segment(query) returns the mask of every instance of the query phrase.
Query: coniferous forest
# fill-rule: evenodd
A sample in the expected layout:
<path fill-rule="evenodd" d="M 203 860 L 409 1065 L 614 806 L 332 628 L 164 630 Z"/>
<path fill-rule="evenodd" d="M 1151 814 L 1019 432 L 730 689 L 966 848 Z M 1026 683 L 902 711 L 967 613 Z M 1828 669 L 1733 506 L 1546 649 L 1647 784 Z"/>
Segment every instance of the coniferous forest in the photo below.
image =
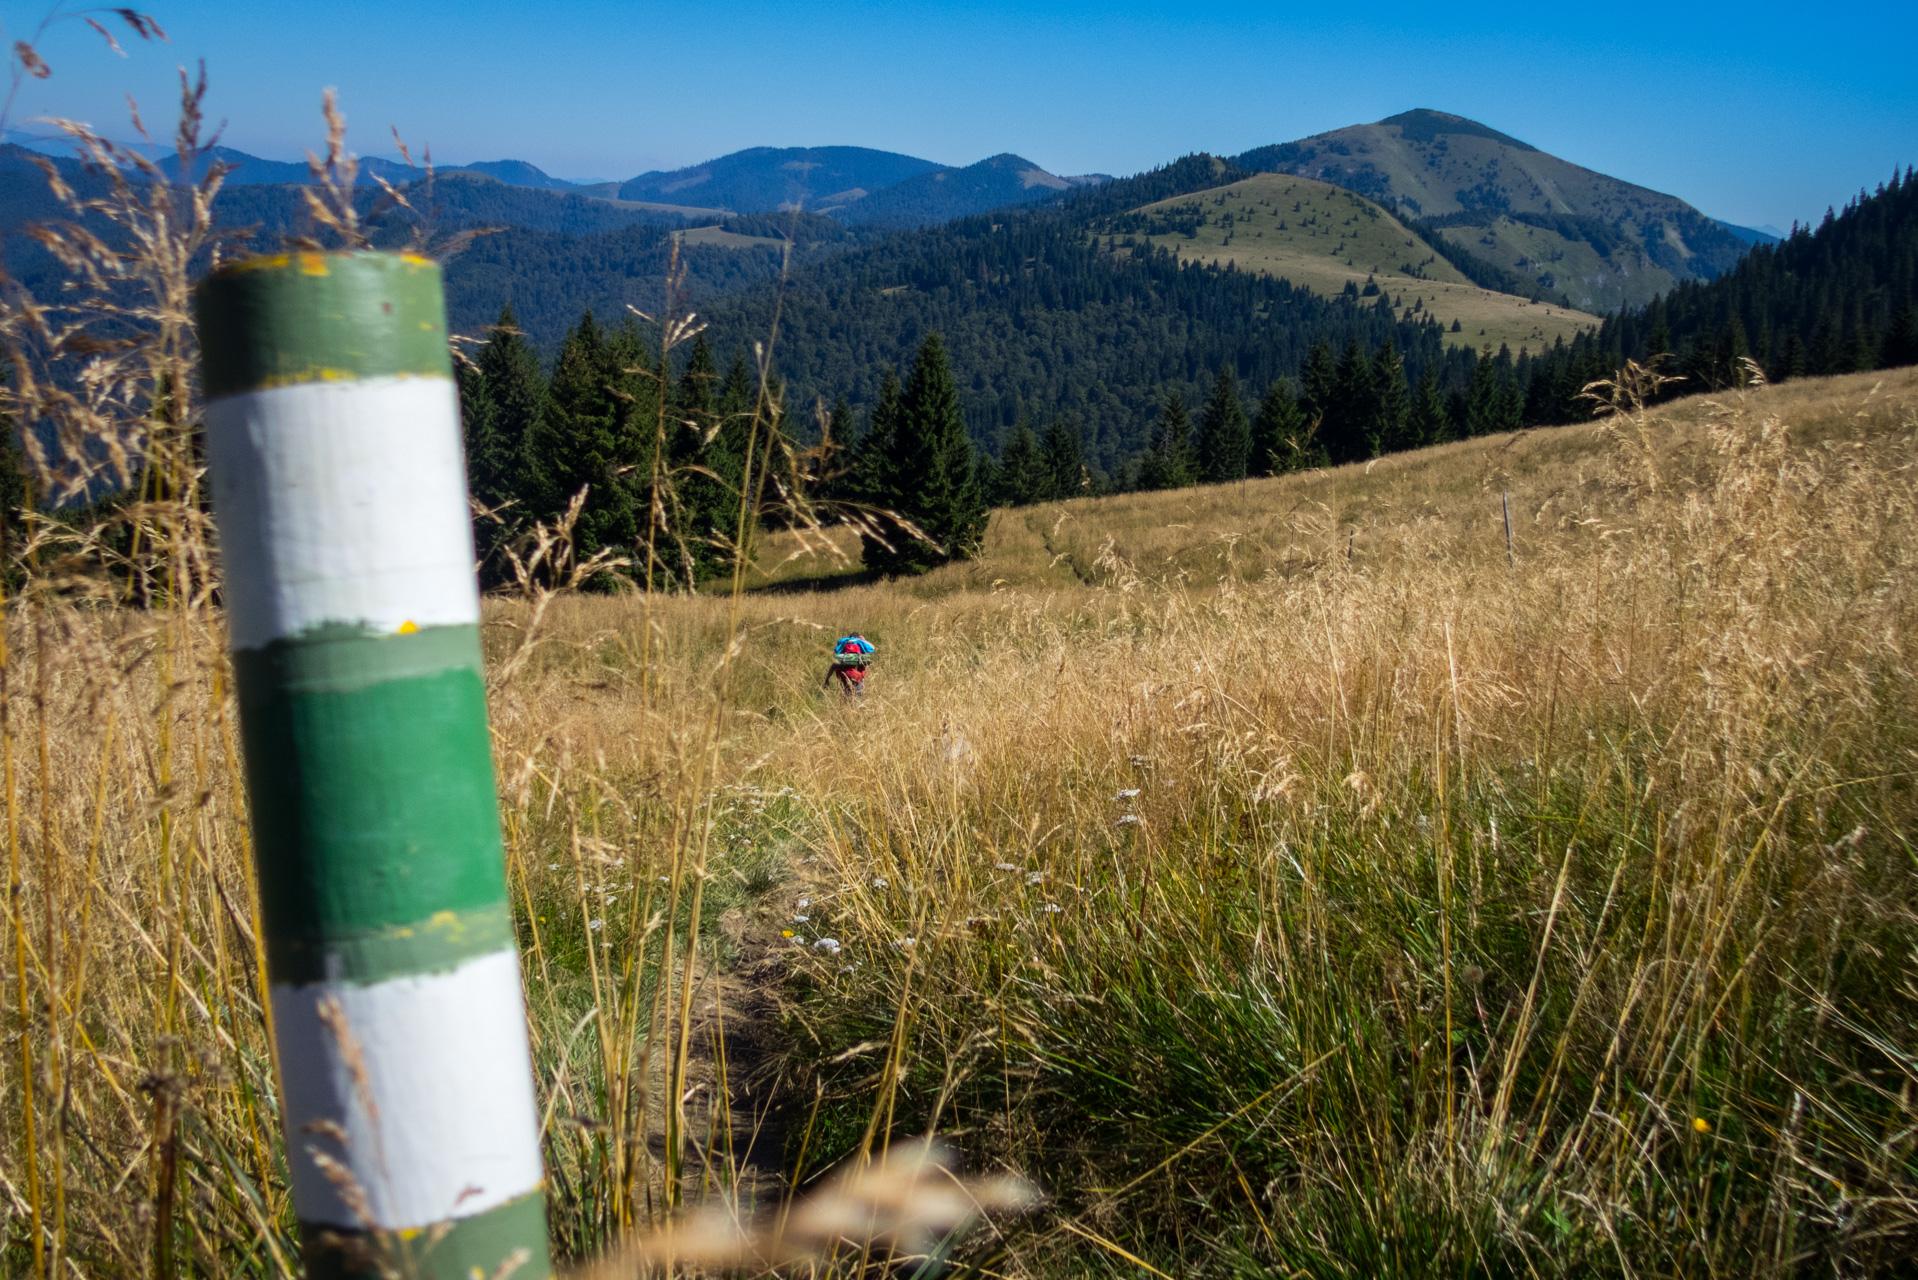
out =
<path fill-rule="evenodd" d="M 1265 276 L 1180 263 L 1173 255 L 1086 232 L 1093 218 L 1231 179 L 1237 171 L 1203 155 L 1043 207 L 1005 211 L 889 238 L 799 270 L 785 286 L 716 300 L 710 326 L 681 358 L 662 363 L 630 316 L 610 328 L 588 312 L 567 332 L 547 370 L 508 306 L 462 378 L 475 495 L 525 516 L 550 519 L 589 486 L 577 533 L 582 554 L 643 544 L 658 473 L 676 473 L 653 543 L 676 548 L 659 572 L 691 581 L 712 574 L 738 531 L 738 472 L 758 381 L 744 353 L 780 307 L 775 365 L 788 421 L 803 436 L 822 418 L 836 451 L 819 456 L 813 482 L 828 498 L 901 513 L 925 538 L 867 538 L 867 566 L 886 573 L 919 571 L 978 542 L 984 510 L 1102 492 L 1220 483 L 1590 416 L 1583 388 L 1631 359 L 1659 367 L 1673 396 L 1742 383 L 1757 369 L 1770 381 L 1918 363 L 1918 187 L 1909 171 L 1708 282 L 1688 282 L 1642 309 L 1611 315 L 1598 330 L 1538 352 L 1448 347 L 1436 322 L 1395 316 L 1387 297 L 1326 299 Z"/>

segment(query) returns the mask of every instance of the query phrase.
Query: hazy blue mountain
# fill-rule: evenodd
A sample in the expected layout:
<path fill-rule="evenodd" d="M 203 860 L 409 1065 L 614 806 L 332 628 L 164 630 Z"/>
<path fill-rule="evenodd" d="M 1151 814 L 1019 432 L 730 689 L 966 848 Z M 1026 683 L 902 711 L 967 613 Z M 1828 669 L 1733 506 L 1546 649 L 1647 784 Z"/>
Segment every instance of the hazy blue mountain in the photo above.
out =
<path fill-rule="evenodd" d="M 847 202 L 943 167 L 931 161 L 895 153 L 854 147 L 784 148 L 758 147 L 726 155 L 699 165 L 668 172 L 646 172 L 620 186 L 620 199 L 754 213 L 798 205 L 810 209 Z"/>
<path fill-rule="evenodd" d="M 1754 245 L 1779 243 L 1784 237 L 1784 233 L 1778 231 L 1774 228 L 1767 227 L 1755 228 L 1745 227 L 1714 219 L 1718 225 L 1746 243 Z"/>
<path fill-rule="evenodd" d="M 508 159 L 488 162 L 479 162 L 458 166 L 459 171 L 483 174 L 513 186 L 562 191 L 573 189 L 577 184 L 550 176 L 536 166 L 524 161 Z"/>
<path fill-rule="evenodd" d="M 873 193 L 821 206 L 819 210 L 847 222 L 887 226 L 925 226 L 1009 206 L 1028 203 L 1074 189 L 1084 181 L 1055 176 L 1027 159 L 1004 152 L 962 169 L 942 168 L 923 173 Z"/>

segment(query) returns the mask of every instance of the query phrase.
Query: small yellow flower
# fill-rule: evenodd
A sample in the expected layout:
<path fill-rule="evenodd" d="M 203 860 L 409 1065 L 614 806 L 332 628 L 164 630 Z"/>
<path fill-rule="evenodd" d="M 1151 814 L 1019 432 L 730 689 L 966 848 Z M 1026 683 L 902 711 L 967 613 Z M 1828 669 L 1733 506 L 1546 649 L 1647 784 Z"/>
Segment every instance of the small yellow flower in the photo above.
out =
<path fill-rule="evenodd" d="M 787 929 L 782 931 L 782 937 L 791 938 L 795 936 L 795 930 Z"/>
<path fill-rule="evenodd" d="M 1710 1132 L 1711 1127 L 1708 1121 L 1701 1117 L 1693 1119 L 1692 1127 L 1701 1134 Z"/>

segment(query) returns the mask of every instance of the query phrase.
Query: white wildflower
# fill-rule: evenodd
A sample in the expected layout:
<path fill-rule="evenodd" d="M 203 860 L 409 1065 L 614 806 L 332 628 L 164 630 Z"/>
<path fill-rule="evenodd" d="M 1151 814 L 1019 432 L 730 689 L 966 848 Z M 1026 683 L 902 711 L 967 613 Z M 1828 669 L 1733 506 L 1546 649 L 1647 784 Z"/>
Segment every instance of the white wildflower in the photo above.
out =
<path fill-rule="evenodd" d="M 878 888 L 883 888 L 887 887 L 888 883 L 887 879 L 880 877 L 875 877 L 872 882 L 873 887 Z"/>
<path fill-rule="evenodd" d="M 601 929 L 603 925 L 603 921 L 599 919 L 594 919 L 589 922 L 589 929 L 596 931 Z"/>
<path fill-rule="evenodd" d="M 1130 789 L 1123 789 L 1117 792 L 1113 798 L 1115 801 L 1128 799 L 1136 797 L 1141 794 L 1140 789 L 1136 788 Z"/>
<path fill-rule="evenodd" d="M 1004 862 L 995 863 L 995 869 L 1008 872 L 1014 872 L 1018 870 L 1017 866 L 1013 864 Z"/>
<path fill-rule="evenodd" d="M 1121 825 L 1126 824 L 1136 824 L 1141 822 L 1140 816 L 1134 814 L 1124 814 L 1117 820 Z"/>
<path fill-rule="evenodd" d="M 1059 913 L 1063 910 L 1058 904 L 1048 902 L 1042 910 L 1046 913 Z"/>
<path fill-rule="evenodd" d="M 839 954 L 842 945 L 835 939 L 830 937 L 823 937 L 814 941 L 813 947 L 825 951 L 830 954 Z"/>
<path fill-rule="evenodd" d="M 1035 885 L 1041 883 L 1047 878 L 1046 873 L 1042 872 L 1034 872 L 1028 874 L 1026 881 L 1028 885 Z"/>

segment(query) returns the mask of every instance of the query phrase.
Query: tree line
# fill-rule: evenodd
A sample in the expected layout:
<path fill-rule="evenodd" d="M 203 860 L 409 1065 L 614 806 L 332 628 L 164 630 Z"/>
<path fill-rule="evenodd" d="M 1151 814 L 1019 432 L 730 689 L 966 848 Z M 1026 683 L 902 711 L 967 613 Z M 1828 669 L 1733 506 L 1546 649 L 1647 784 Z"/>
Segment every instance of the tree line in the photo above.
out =
<path fill-rule="evenodd" d="M 783 390 L 775 377 L 761 378 L 740 349 L 722 372 L 706 335 L 700 332 L 679 362 L 656 348 L 630 314 L 619 326 L 603 326 L 589 310 L 567 331 L 548 374 L 508 303 L 487 337 L 457 369 L 469 490 L 478 505 L 474 536 L 486 586 L 510 580 L 512 538 L 524 526 L 558 521 L 575 505 L 571 547 L 581 562 L 605 551 L 626 563 L 609 573 L 691 587 L 728 569 L 738 555 L 750 557 L 756 526 L 815 510 L 829 519 L 847 518 L 861 530 L 867 570 L 889 574 L 919 572 L 977 549 L 989 509 L 991 458 L 973 450 L 946 350 L 936 334 L 924 340 L 904 382 L 889 370 L 862 433 L 842 402 L 813 448 L 799 448 L 778 430 Z"/>

